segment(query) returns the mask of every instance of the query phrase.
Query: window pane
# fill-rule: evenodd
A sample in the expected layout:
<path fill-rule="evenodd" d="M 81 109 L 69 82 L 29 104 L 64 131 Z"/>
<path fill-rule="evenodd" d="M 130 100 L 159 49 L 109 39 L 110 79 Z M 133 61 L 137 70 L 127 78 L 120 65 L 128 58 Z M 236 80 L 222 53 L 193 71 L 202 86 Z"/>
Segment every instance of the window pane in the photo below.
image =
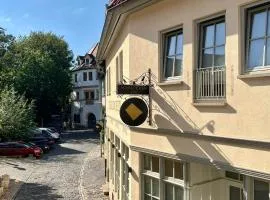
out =
<path fill-rule="evenodd" d="M 225 44 L 225 23 L 223 22 L 216 25 L 216 46 Z"/>
<path fill-rule="evenodd" d="M 182 67 L 182 55 L 178 56 L 176 56 L 175 65 L 174 77 L 175 76 L 180 76 L 181 75 Z"/>
<path fill-rule="evenodd" d="M 152 179 L 152 195 L 158 197 L 159 197 L 159 181 L 156 179 Z"/>
<path fill-rule="evenodd" d="M 169 200 L 173 200 L 173 185 L 169 184 L 166 184 L 165 189 L 165 196 L 166 198 L 164 199 Z"/>
<path fill-rule="evenodd" d="M 266 65 L 270 65 L 270 39 L 268 39 L 267 42 L 266 56 Z"/>
<path fill-rule="evenodd" d="M 214 25 L 212 25 L 204 27 L 204 41 L 203 39 L 204 44 L 203 47 L 205 48 L 214 46 Z"/>
<path fill-rule="evenodd" d="M 174 57 L 169 57 L 166 59 L 165 72 L 165 77 L 172 77 L 173 69 L 174 61 Z"/>
<path fill-rule="evenodd" d="M 180 187 L 176 187 L 175 185 L 175 200 L 183 200 L 184 199 L 183 196 L 184 198 L 184 193 L 183 188 Z"/>
<path fill-rule="evenodd" d="M 251 38 L 256 38 L 260 37 L 265 36 L 266 30 L 266 19 L 267 15 L 266 11 L 264 11 L 262 12 L 253 14 L 252 17 L 252 21 L 251 34 Z"/>
<path fill-rule="evenodd" d="M 215 66 L 224 66 L 225 64 L 225 47 L 223 46 L 221 47 L 217 47 L 215 50 L 215 59 L 214 57 L 215 61 Z"/>
<path fill-rule="evenodd" d="M 153 155 L 152 160 L 152 171 L 155 172 L 159 172 L 159 158 L 158 157 L 154 157 Z"/>
<path fill-rule="evenodd" d="M 177 45 L 176 54 L 182 54 L 183 52 L 183 34 L 179 34 L 177 37 Z"/>
<path fill-rule="evenodd" d="M 183 180 L 184 178 L 184 170 L 183 163 L 177 162 L 175 162 L 175 178 Z"/>
<path fill-rule="evenodd" d="M 144 169 L 147 170 L 151 170 L 151 157 L 146 155 L 144 155 Z"/>
<path fill-rule="evenodd" d="M 240 188 L 235 187 L 231 186 L 230 187 L 230 199 L 228 200 L 241 200 L 240 196 L 241 198 L 241 192 Z"/>
<path fill-rule="evenodd" d="M 269 185 L 268 183 L 256 180 L 254 180 L 254 200 L 269 200 Z"/>
<path fill-rule="evenodd" d="M 144 176 L 144 192 L 148 194 L 151 194 L 151 178 L 150 178 L 146 176 Z"/>
<path fill-rule="evenodd" d="M 209 67 L 213 66 L 213 58 L 214 50 L 212 47 L 211 49 L 207 49 L 203 50 L 202 66 L 203 68 L 205 67 Z"/>
<path fill-rule="evenodd" d="M 151 197 L 145 194 L 144 196 L 144 200 L 151 200 Z"/>
<path fill-rule="evenodd" d="M 248 65 L 249 69 L 251 69 L 258 66 L 263 66 L 263 61 L 264 45 L 264 39 L 259 39 L 261 40 L 257 40 L 251 41 L 250 45 L 249 54 L 249 60 Z"/>
<path fill-rule="evenodd" d="M 170 36 L 169 38 L 168 36 L 168 41 L 167 54 L 168 56 L 173 55 L 175 55 L 176 43 L 176 36 Z"/>
<path fill-rule="evenodd" d="M 173 177 L 173 161 L 171 160 L 165 160 L 165 176 L 169 177 Z"/>

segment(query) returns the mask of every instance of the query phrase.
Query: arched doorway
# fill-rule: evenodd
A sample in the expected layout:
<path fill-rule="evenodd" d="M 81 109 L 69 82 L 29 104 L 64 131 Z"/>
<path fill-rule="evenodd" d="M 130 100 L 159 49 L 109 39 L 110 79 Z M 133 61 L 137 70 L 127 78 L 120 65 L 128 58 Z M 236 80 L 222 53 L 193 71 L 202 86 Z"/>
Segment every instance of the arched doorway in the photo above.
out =
<path fill-rule="evenodd" d="M 96 128 L 96 118 L 94 114 L 93 113 L 89 113 L 88 116 L 88 128 L 92 128 L 90 129 Z"/>

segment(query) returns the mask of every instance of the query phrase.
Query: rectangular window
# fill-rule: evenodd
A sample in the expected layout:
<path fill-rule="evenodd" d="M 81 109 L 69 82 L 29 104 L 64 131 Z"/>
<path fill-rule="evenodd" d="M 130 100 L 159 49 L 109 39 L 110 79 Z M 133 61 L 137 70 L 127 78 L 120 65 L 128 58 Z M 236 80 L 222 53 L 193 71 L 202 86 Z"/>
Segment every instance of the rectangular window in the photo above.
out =
<path fill-rule="evenodd" d="M 89 59 L 85 59 L 85 62 L 88 66 L 89 62 Z"/>
<path fill-rule="evenodd" d="M 269 192 L 269 183 L 258 180 L 255 179 L 254 182 L 254 200 L 268 200 L 270 199 Z"/>
<path fill-rule="evenodd" d="M 182 72 L 183 54 L 183 34 L 182 29 L 180 30 L 168 33 L 165 35 L 164 44 L 165 47 L 164 52 L 164 57 L 163 66 L 164 64 L 163 75 L 164 79 L 168 79 L 177 77 L 181 76 Z"/>
<path fill-rule="evenodd" d="M 269 68 L 270 64 L 270 4 L 268 4 L 263 6 L 259 7 L 252 8 L 247 10 L 247 18 L 248 16 L 247 23 L 248 30 L 247 37 L 247 45 L 246 43 L 247 49 L 246 70 L 248 71 L 257 70 L 261 68 Z"/>
<path fill-rule="evenodd" d="M 95 99 L 95 91 L 90 91 L 90 99 L 93 100 Z"/>
<path fill-rule="evenodd" d="M 87 81 L 87 72 L 83 72 L 83 80 L 86 81 Z"/>
<path fill-rule="evenodd" d="M 160 196 L 159 193 L 159 181 L 158 179 L 147 176 L 144 176 L 144 200 L 157 200 L 161 199 L 158 197 Z"/>
<path fill-rule="evenodd" d="M 165 159 L 165 176 L 167 177 L 171 177 L 171 178 L 183 180 L 184 178 L 184 167 L 183 163 L 169 159 Z"/>
<path fill-rule="evenodd" d="M 77 75 L 78 77 L 77 72 L 74 77 L 76 83 L 77 81 L 78 83 L 77 77 L 78 79 Z"/>
<path fill-rule="evenodd" d="M 159 172 L 159 158 L 155 156 L 145 155 L 144 156 L 144 169 L 147 170 L 154 172 L 160 173 Z"/>
<path fill-rule="evenodd" d="M 74 114 L 74 123 L 80 123 L 80 114 Z"/>
<path fill-rule="evenodd" d="M 76 100 L 79 100 L 80 97 L 79 96 L 80 93 L 78 92 L 76 92 Z"/>
<path fill-rule="evenodd" d="M 225 65 L 225 44 L 226 38 L 225 25 L 225 21 L 224 17 L 223 17 L 207 22 L 201 24 L 201 35 L 200 39 L 201 43 L 200 48 L 200 68 L 219 67 L 224 67 Z"/>
<path fill-rule="evenodd" d="M 181 187 L 173 184 L 167 183 L 165 185 L 165 199 L 168 200 L 184 200 L 184 191 L 182 187 Z"/>
<path fill-rule="evenodd" d="M 95 99 L 98 100 L 99 100 L 99 98 L 100 92 L 99 94 L 99 89 L 94 90 L 96 91 L 95 94 Z"/>
<path fill-rule="evenodd" d="M 90 98 L 89 91 L 85 91 L 84 93 L 85 97 L 85 100 L 89 100 Z"/>
<path fill-rule="evenodd" d="M 93 76 L 92 72 L 88 72 L 88 80 L 91 81 L 93 80 Z"/>
<path fill-rule="evenodd" d="M 230 199 L 228 200 L 245 200 L 241 197 L 243 197 L 243 193 L 241 188 L 233 186 L 230 186 L 229 191 L 229 195 Z"/>
<path fill-rule="evenodd" d="M 195 71 L 195 91 L 196 89 L 195 98 L 197 100 L 221 100 L 225 99 L 226 95 L 226 81 L 225 58 L 225 50 L 226 34 L 225 17 L 223 16 L 217 18 L 206 21 L 199 24 L 199 39 L 200 43 L 199 48 L 199 58 L 198 67 Z"/>
<path fill-rule="evenodd" d="M 185 190 L 185 184 L 187 175 L 185 173 L 185 164 L 179 161 L 145 154 L 142 161 L 143 165 L 143 191 L 144 189 L 143 198 L 145 200 L 149 199 L 154 200 L 158 199 L 173 200 L 184 200 L 186 195 Z M 161 168 L 158 166 L 164 166 Z"/>

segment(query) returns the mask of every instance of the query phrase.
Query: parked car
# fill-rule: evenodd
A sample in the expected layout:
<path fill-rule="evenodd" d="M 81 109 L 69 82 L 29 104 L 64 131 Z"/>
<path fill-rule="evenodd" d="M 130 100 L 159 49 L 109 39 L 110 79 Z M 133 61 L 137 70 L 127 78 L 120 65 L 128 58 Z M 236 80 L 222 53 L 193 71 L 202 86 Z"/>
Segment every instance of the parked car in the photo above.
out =
<path fill-rule="evenodd" d="M 54 127 L 46 127 L 49 129 L 54 133 L 59 133 L 57 134 L 61 135 L 61 130 Z"/>
<path fill-rule="evenodd" d="M 60 134 L 56 132 L 54 132 L 48 128 L 38 128 L 36 131 L 40 134 L 44 136 L 50 137 L 54 139 L 56 142 L 60 141 L 61 137 L 60 139 Z"/>
<path fill-rule="evenodd" d="M 55 143 L 54 139 L 52 138 L 45 137 L 41 135 L 35 135 L 35 136 L 29 139 L 29 141 L 32 143 L 36 143 L 34 144 L 39 143 L 44 143 L 46 144 L 51 148 Z"/>
<path fill-rule="evenodd" d="M 30 155 L 32 155 L 38 159 L 39 158 L 40 158 L 43 153 L 42 149 L 36 146 L 31 145 L 21 142 L 6 142 L 4 143 L 0 143 L 0 156 L 18 156 L 27 157 Z"/>
<path fill-rule="evenodd" d="M 44 153 L 48 152 L 50 149 L 50 147 L 48 143 L 49 142 L 46 138 L 45 140 L 37 140 L 34 142 L 25 142 L 26 144 L 32 146 L 36 146 L 40 148 L 41 148 Z"/>

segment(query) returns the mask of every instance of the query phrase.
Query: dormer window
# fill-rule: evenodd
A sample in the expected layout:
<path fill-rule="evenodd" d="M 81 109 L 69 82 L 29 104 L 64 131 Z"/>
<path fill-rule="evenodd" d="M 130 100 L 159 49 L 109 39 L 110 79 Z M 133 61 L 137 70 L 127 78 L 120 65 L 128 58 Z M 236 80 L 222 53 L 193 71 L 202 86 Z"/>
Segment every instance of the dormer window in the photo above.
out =
<path fill-rule="evenodd" d="M 85 59 L 85 62 L 87 65 L 90 64 L 90 60 L 89 59 Z"/>

